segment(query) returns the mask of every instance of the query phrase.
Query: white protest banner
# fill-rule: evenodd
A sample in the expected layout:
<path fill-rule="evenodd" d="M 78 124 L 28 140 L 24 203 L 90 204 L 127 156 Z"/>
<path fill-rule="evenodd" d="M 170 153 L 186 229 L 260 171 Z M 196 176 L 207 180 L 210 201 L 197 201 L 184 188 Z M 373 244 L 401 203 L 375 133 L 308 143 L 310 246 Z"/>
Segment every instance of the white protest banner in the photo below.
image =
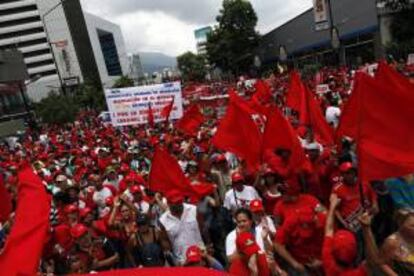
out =
<path fill-rule="evenodd" d="M 148 121 L 148 112 L 150 103 L 154 116 L 155 123 L 165 120 L 161 115 L 162 109 L 171 103 L 172 99 L 174 99 L 174 104 L 170 115 L 170 119 L 178 119 L 183 116 L 183 112 L 181 88 L 181 82 L 171 82 L 173 83 L 168 83 L 153 85 L 124 88 L 105 89 L 105 95 L 108 108 L 113 126 L 123 126 L 141 124 L 146 124 Z"/>

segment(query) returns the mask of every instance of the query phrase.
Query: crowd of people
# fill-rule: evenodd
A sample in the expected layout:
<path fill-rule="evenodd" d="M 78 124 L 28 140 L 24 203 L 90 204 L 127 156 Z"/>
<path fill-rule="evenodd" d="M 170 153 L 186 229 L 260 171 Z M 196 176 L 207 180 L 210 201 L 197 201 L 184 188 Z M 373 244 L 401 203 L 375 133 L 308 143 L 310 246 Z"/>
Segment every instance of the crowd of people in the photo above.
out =
<path fill-rule="evenodd" d="M 268 81 L 272 90 L 272 100 L 289 117 L 309 161 L 309 166 L 300 169 L 287 166 L 291 153 L 285 148 L 276 148 L 255 173 L 247 170 L 245 164 L 236 155 L 218 149 L 211 144 L 211 138 L 216 132 L 220 119 L 212 115 L 202 125 L 195 136 L 183 134 L 174 127 L 174 122 L 161 122 L 154 126 L 140 125 L 116 128 L 102 123 L 94 111 L 83 111 L 73 123 L 62 125 L 43 125 L 38 129 L 28 129 L 24 135 L 0 145 L 1 170 L 6 188 L 15 207 L 19 193 L 18 172 L 23 161 L 29 161 L 51 196 L 50 227 L 39 267 L 39 272 L 47 276 L 128 268 L 157 267 L 203 267 L 236 275 L 414 275 L 414 175 L 398 176 L 389 180 L 364 183 L 359 182 L 355 143 L 350 139 L 342 139 L 340 147 L 328 147 L 320 142 L 309 127 L 300 124 L 286 107 L 284 100 L 289 84 L 288 75 L 275 74 Z M 209 183 L 214 189 L 206 189 L 195 197 L 190 197 L 175 189 L 162 193 L 152 190 L 148 182 L 155 147 L 165 148 L 175 158 L 191 184 Z M 352 85 L 352 72 L 345 69 L 326 69 L 318 74 L 317 80 L 311 79 L 306 83 L 315 91 L 317 84 L 328 84 L 330 92 L 318 95 L 326 119 L 333 128 L 337 127 L 343 105 L 349 96 Z M 0 227 L 0 254 L 14 223 L 13 211 Z M 241 83 L 236 89 L 248 98 L 252 90 Z"/>

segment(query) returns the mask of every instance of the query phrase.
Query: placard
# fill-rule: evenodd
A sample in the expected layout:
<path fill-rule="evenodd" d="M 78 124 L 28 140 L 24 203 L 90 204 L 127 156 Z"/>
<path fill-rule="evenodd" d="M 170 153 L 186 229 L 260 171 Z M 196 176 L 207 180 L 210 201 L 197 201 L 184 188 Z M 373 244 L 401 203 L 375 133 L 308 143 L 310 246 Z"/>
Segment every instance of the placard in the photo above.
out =
<path fill-rule="evenodd" d="M 105 89 L 105 95 L 107 104 L 111 117 L 112 126 L 124 126 L 142 124 L 146 124 L 148 121 L 148 113 L 150 104 L 153 113 L 155 122 L 159 122 L 165 120 L 165 118 L 161 116 L 162 109 L 168 105 L 174 100 L 173 108 L 170 115 L 170 119 L 180 119 L 183 115 L 183 108 L 181 88 L 181 82 L 174 82 L 170 83 L 124 88 Z"/>

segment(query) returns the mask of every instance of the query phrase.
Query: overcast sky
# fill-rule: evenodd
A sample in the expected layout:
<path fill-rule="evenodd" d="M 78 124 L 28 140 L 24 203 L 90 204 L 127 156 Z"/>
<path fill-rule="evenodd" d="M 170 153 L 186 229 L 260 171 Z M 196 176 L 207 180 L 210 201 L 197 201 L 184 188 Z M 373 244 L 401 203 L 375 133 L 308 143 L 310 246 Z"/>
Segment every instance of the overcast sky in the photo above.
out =
<path fill-rule="evenodd" d="M 81 0 L 83 7 L 87 11 L 119 24 L 123 33 L 128 53 L 141 52 L 160 52 L 174 56 L 178 55 L 188 50 L 195 51 L 194 29 L 215 24 L 215 19 L 221 7 L 222 0 Z M 258 15 L 258 31 L 263 34 L 308 9 L 312 4 L 312 0 L 251 0 L 252 4 Z"/>

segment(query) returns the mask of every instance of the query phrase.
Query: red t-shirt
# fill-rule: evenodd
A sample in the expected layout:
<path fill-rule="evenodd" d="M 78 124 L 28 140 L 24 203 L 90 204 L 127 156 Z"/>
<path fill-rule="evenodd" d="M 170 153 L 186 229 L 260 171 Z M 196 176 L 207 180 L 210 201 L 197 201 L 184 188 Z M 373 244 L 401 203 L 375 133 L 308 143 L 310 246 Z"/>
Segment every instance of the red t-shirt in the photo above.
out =
<path fill-rule="evenodd" d="M 359 185 L 358 184 L 351 186 L 347 185 L 340 183 L 334 187 L 332 193 L 338 194 L 337 195 L 341 201 L 338 207 L 338 210 L 344 219 L 348 218 L 348 217 L 362 209 L 360 195 Z M 365 184 L 363 186 L 363 192 L 365 196 L 365 200 L 366 200 L 368 204 L 371 204 L 377 200 L 377 196 L 373 190 L 369 185 Z"/>
<path fill-rule="evenodd" d="M 230 275 L 239 276 L 250 276 L 250 270 L 249 270 L 247 261 L 242 259 L 243 258 L 238 258 L 234 260 L 233 260 L 229 268 L 229 271 Z M 258 275 L 261 276 L 271 276 L 270 271 L 265 254 L 258 254 L 257 264 L 258 268 Z"/>
<path fill-rule="evenodd" d="M 282 200 L 276 203 L 275 207 L 273 212 L 274 216 L 278 217 L 281 221 L 279 222 L 282 223 L 289 216 L 294 215 L 300 211 L 300 210 L 309 208 L 313 210 L 319 209 L 317 208 L 321 206 L 321 205 L 318 199 L 311 195 L 305 194 L 300 194 L 298 198 L 295 202 L 285 202 Z"/>
<path fill-rule="evenodd" d="M 313 223 L 309 224 L 301 223 L 297 217 L 290 216 L 278 230 L 275 237 L 275 241 L 285 246 L 292 256 L 300 263 L 305 264 L 312 261 L 312 259 L 321 259 L 321 252 L 323 241 L 323 224 L 319 224 Z"/>
<path fill-rule="evenodd" d="M 325 237 L 323 245 L 322 254 L 322 260 L 324 269 L 327 276 L 367 276 L 368 274 L 365 265 L 361 265 L 356 268 L 346 269 L 339 266 L 336 262 L 332 254 L 333 241 L 333 237 Z"/>
<path fill-rule="evenodd" d="M 281 195 L 273 195 L 268 192 L 265 192 L 263 195 L 263 202 L 266 214 L 272 214 L 273 210 L 274 210 L 277 203 L 278 202 L 281 200 Z"/>

